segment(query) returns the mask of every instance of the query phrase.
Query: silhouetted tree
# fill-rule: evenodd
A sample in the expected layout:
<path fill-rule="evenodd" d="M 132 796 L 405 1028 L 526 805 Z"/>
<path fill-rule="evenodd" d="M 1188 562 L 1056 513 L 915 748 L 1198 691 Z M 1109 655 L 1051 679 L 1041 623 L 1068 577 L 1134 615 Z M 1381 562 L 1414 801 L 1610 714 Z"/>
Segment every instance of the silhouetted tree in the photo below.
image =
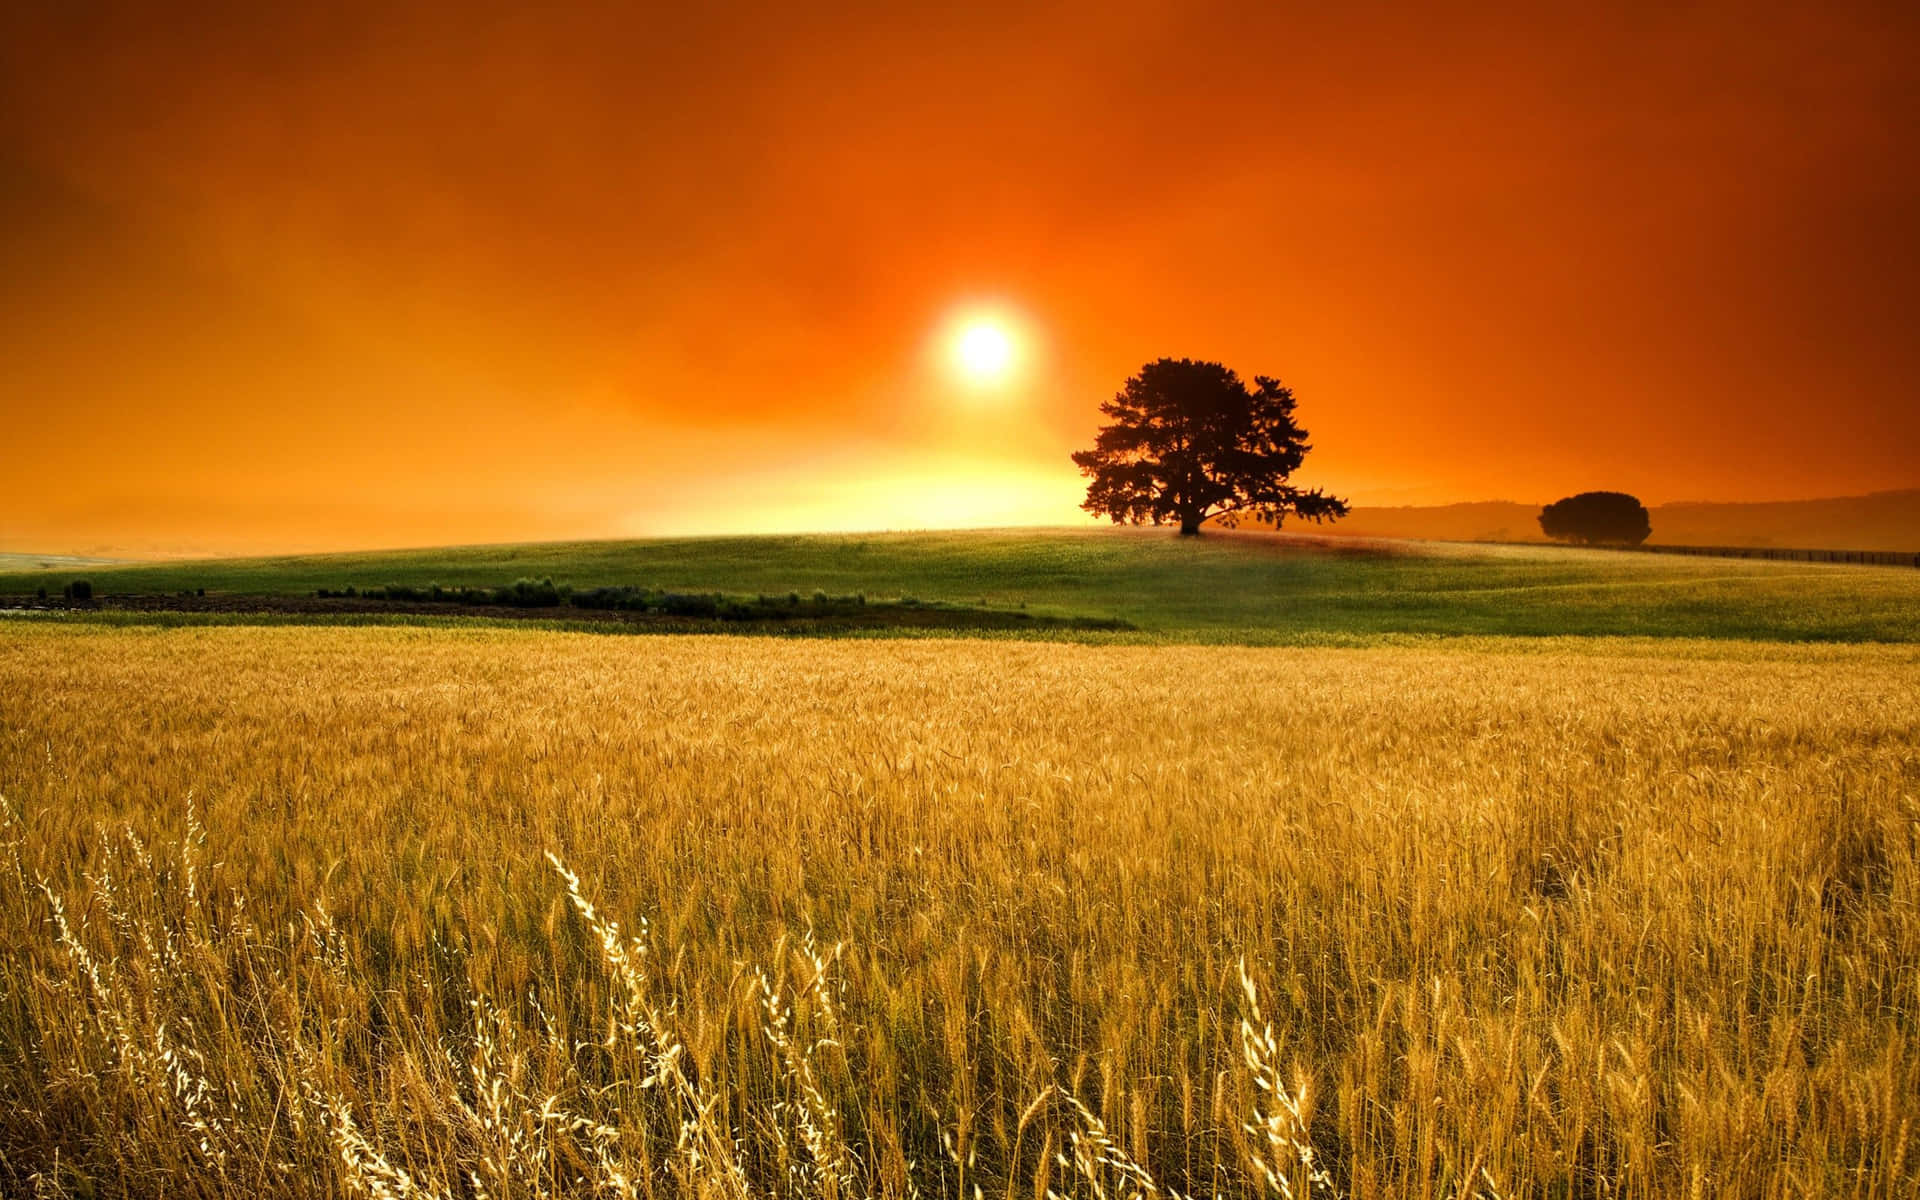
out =
<path fill-rule="evenodd" d="M 1311 447 L 1293 417 L 1296 400 L 1291 390 L 1272 378 L 1257 375 L 1250 390 L 1233 371 L 1217 363 L 1164 358 L 1143 367 L 1101 411 L 1112 421 L 1098 432 L 1094 449 L 1073 454 L 1073 462 L 1091 479 L 1083 509 L 1122 524 L 1178 522 L 1182 535 L 1195 535 L 1210 516 L 1230 526 L 1244 513 L 1279 524 L 1289 514 L 1315 521 L 1335 519 L 1348 513 L 1346 502 L 1317 490 L 1299 490 L 1287 482 Z"/>
<path fill-rule="evenodd" d="M 1638 499 L 1628 494 L 1602 491 L 1583 493 L 1557 501 L 1543 508 L 1538 518 L 1542 531 L 1550 538 L 1589 544 L 1610 543 L 1637 545 L 1645 541 L 1651 531 L 1649 513 Z"/>

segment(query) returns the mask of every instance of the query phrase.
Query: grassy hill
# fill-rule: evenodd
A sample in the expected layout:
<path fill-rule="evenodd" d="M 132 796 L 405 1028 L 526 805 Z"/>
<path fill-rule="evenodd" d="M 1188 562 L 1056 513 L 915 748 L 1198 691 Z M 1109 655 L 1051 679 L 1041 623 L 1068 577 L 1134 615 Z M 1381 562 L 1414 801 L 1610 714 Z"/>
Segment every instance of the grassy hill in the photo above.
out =
<path fill-rule="evenodd" d="M 386 585 L 498 586 L 520 577 L 547 577 L 577 586 L 630 585 L 737 593 L 828 592 L 1019 607 L 1041 614 L 1119 618 L 1138 626 L 1144 636 L 1181 641 L 1292 642 L 1387 634 L 1671 636 L 1833 641 L 1920 641 L 1920 571 L 1747 561 L 1680 559 L 1554 547 L 1432 545 L 1225 532 L 1183 540 L 1165 530 L 986 531 L 550 543 L 89 568 L 84 572 L 100 595 L 206 589 L 211 593 L 267 595 Z M 0 573 L 0 595 L 58 587 L 73 571 Z"/>

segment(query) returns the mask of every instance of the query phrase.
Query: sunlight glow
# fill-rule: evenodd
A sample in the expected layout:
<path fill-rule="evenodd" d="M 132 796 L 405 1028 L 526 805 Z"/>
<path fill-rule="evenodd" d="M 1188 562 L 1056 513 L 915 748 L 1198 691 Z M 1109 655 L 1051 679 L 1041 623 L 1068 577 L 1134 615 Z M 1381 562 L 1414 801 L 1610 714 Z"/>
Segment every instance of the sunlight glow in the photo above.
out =
<path fill-rule="evenodd" d="M 957 322 L 951 345 L 952 362 L 962 378 L 975 385 L 984 386 L 1001 383 L 1011 374 L 1017 355 L 1016 340 L 1008 323 L 1002 318 L 991 315 L 974 315 Z"/>

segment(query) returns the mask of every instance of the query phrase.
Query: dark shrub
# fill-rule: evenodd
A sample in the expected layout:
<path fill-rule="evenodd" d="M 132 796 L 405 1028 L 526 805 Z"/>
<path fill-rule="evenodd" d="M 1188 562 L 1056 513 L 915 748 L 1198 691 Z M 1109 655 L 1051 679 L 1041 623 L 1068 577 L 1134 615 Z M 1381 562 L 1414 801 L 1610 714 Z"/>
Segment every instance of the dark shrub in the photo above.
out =
<path fill-rule="evenodd" d="M 90 581 L 82 579 L 73 581 L 65 586 L 64 595 L 70 599 L 86 601 L 93 598 L 93 590 Z"/>
<path fill-rule="evenodd" d="M 708 594 L 690 594 L 666 593 L 661 598 L 660 609 L 671 616 L 702 617 L 710 618 L 718 614 L 719 597 Z"/>
<path fill-rule="evenodd" d="M 1589 544 L 1604 543 L 1639 545 L 1650 535 L 1650 519 L 1647 511 L 1638 499 L 1628 494 L 1615 492 L 1586 492 L 1557 501 L 1543 508 L 1538 518 L 1542 531 L 1551 539 Z"/>
<path fill-rule="evenodd" d="M 586 591 L 574 592 L 570 598 L 572 606 L 587 609 L 624 611 L 645 611 L 649 606 L 649 597 L 645 589 L 629 587 L 600 587 Z"/>
<path fill-rule="evenodd" d="M 559 605 L 562 601 L 561 592 L 549 577 L 538 581 L 527 578 L 518 579 L 510 588 L 497 589 L 493 598 L 496 603 L 519 607 L 546 607 Z"/>

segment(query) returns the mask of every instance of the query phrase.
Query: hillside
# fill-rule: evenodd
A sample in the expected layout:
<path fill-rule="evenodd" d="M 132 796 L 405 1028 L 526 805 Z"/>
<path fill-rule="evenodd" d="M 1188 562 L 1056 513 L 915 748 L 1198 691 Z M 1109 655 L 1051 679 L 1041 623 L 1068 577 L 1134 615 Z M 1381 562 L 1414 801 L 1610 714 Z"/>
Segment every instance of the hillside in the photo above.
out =
<path fill-rule="evenodd" d="M 1124 620 L 1143 637 L 1181 641 L 1290 642 L 1397 635 L 1638 635 L 1793 640 L 1920 640 L 1920 570 L 1660 557 L 1553 546 L 1468 546 L 1222 531 L 1187 540 L 1163 530 L 1093 529 L 612 541 L 469 547 L 342 555 L 172 563 L 86 570 L 96 595 L 161 595 L 205 590 L 207 595 L 310 596 L 318 589 L 402 586 L 499 587 L 524 576 L 579 588 L 615 586 L 752 595 L 824 592 L 1014 609 L 1040 616 Z M 58 591 L 68 572 L 0 573 L 0 594 Z M 181 614 L 122 614 L 129 621 Z M 245 619 L 224 614 L 187 614 L 212 620 Z"/>
<path fill-rule="evenodd" d="M 1920 551 L 1920 488 L 1850 497 L 1762 504 L 1676 503 L 1659 506 L 1651 511 L 1655 541 L 1680 545 L 1766 546 L 1901 551 Z"/>
<path fill-rule="evenodd" d="M 1536 520 L 1540 506 L 1506 501 L 1483 501 L 1434 506 L 1354 507 L 1345 519 L 1315 528 L 1315 532 L 1340 537 L 1505 542 L 1544 542 Z"/>

